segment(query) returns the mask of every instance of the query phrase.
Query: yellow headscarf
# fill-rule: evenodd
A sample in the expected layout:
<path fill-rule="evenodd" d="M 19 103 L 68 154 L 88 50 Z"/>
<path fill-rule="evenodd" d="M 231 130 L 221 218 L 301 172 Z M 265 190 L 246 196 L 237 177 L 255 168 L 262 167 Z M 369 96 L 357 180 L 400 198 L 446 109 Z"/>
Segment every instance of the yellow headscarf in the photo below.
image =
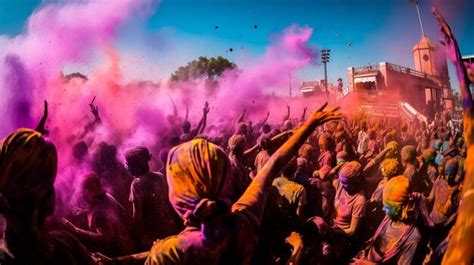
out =
<path fill-rule="evenodd" d="M 225 200 L 228 192 L 231 181 L 231 168 L 230 163 L 226 154 L 220 147 L 202 139 L 196 139 L 191 141 L 184 143 L 172 149 L 169 154 L 167 164 L 167 179 L 169 187 L 169 199 L 174 208 L 185 222 L 190 222 L 194 218 L 200 218 L 201 212 L 209 213 L 215 205 L 216 201 Z"/>

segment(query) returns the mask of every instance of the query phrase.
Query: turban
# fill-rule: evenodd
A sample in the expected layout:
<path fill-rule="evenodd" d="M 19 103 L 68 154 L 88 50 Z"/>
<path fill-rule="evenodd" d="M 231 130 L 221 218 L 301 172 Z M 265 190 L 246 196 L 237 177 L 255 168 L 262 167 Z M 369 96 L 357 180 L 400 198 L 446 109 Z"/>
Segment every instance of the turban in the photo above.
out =
<path fill-rule="evenodd" d="M 399 167 L 399 163 L 397 159 L 392 158 L 388 158 L 383 160 L 380 166 L 380 169 L 383 170 L 382 175 L 387 178 L 390 178 L 394 176 L 398 173 Z"/>
<path fill-rule="evenodd" d="M 343 165 L 339 172 L 339 179 L 341 182 L 348 183 L 353 183 L 360 180 L 360 174 L 362 169 L 360 163 L 356 161 L 352 161 Z"/>
<path fill-rule="evenodd" d="M 385 158 L 395 158 L 397 157 L 398 147 L 398 143 L 395 141 L 389 141 L 391 142 L 387 143 L 386 147 L 391 149 L 390 151 L 386 153 Z"/>
<path fill-rule="evenodd" d="M 146 147 L 142 146 L 138 146 L 126 152 L 125 157 L 128 162 L 148 162 L 151 158 L 151 156 L 148 149 Z"/>
<path fill-rule="evenodd" d="M 57 152 L 54 144 L 44 139 L 41 133 L 30 129 L 18 129 L 7 137 L 3 142 L 0 151 L 0 193 L 9 201 L 21 200 L 26 198 L 33 199 L 42 199 L 45 195 L 52 190 L 57 171 Z"/>
<path fill-rule="evenodd" d="M 383 204 L 387 206 L 396 207 L 401 207 L 407 203 L 410 197 L 411 189 L 409 179 L 404 176 L 400 175 L 390 179 L 385 185 L 383 192 Z"/>
<path fill-rule="evenodd" d="M 200 213 L 204 212 L 208 213 L 215 209 L 216 203 L 222 201 L 227 202 L 226 197 L 228 193 L 231 180 L 231 165 L 225 152 L 220 147 L 202 139 L 197 139 L 184 143 L 172 149 L 168 155 L 167 168 L 167 180 L 169 187 L 169 197 L 171 204 L 186 224 L 190 224 L 197 219 L 200 220 L 213 214 L 212 213 L 201 218 Z"/>
<path fill-rule="evenodd" d="M 387 143 L 386 147 L 388 147 L 394 149 L 398 149 L 398 143 L 395 141 L 389 141 L 391 142 Z"/>
<path fill-rule="evenodd" d="M 246 140 L 244 136 L 236 134 L 229 138 L 228 142 L 228 146 L 231 151 L 237 150 L 238 149 L 242 149 L 244 148 L 246 144 Z"/>

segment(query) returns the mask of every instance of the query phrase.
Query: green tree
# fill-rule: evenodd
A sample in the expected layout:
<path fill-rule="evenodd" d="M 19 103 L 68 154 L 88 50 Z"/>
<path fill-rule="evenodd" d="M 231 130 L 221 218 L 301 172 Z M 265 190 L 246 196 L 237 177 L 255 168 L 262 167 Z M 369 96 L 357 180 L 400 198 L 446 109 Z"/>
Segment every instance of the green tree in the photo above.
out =
<path fill-rule="evenodd" d="M 177 69 L 171 76 L 170 80 L 173 82 L 184 81 L 188 81 L 196 79 L 205 77 L 210 81 L 217 81 L 224 71 L 231 69 L 235 69 L 236 65 L 232 62 L 221 56 L 209 58 L 201 56 L 196 60 L 189 62 L 186 66 L 182 66 Z"/>

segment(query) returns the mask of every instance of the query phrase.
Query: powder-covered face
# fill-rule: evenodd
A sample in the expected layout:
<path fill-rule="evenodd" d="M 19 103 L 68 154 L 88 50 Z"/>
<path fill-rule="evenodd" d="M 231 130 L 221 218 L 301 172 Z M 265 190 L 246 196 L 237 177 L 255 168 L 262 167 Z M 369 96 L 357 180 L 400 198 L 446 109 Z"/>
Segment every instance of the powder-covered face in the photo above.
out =
<path fill-rule="evenodd" d="M 385 206 L 384 204 L 383 209 L 385 213 L 390 219 L 394 220 L 398 220 L 400 217 L 401 211 L 401 207 L 386 205 Z"/>
<path fill-rule="evenodd" d="M 340 178 L 340 183 L 343 189 L 350 193 L 356 192 L 359 188 L 359 181 L 355 180 L 349 181 L 344 181 L 341 179 Z"/>

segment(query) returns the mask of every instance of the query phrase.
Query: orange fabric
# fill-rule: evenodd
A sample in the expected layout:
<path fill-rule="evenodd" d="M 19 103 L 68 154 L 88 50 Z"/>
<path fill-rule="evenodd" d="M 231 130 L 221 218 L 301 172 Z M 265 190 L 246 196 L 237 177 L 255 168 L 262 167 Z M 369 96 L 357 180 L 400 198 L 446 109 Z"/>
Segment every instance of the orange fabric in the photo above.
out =
<path fill-rule="evenodd" d="M 340 181 L 345 182 L 349 182 L 359 180 L 361 171 L 362 171 L 362 167 L 360 163 L 356 161 L 352 161 L 343 165 L 338 174 Z"/>
<path fill-rule="evenodd" d="M 386 183 L 383 192 L 383 204 L 389 206 L 402 207 L 409 199 L 411 189 L 409 179 L 404 176 L 400 175 L 392 178 Z"/>
<path fill-rule="evenodd" d="M 394 176 L 398 173 L 400 166 L 400 165 L 397 159 L 392 158 L 388 158 L 383 160 L 380 166 L 381 171 L 384 178 L 390 178 Z"/>
<path fill-rule="evenodd" d="M 169 198 L 171 203 L 183 220 L 187 221 L 190 216 L 194 213 L 198 204 L 204 199 L 214 201 L 226 198 L 231 180 L 231 166 L 226 154 L 220 147 L 202 139 L 196 139 L 177 146 L 170 151 L 167 164 L 167 179 L 169 187 Z"/>

